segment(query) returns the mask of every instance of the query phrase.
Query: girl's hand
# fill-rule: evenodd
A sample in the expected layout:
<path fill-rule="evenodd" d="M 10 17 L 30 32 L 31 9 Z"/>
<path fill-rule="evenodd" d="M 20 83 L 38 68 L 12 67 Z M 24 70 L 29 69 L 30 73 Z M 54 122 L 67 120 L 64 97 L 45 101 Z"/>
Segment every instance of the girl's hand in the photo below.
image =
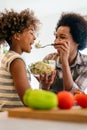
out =
<path fill-rule="evenodd" d="M 40 74 L 39 80 L 42 86 L 42 89 L 49 90 L 51 85 L 53 82 L 56 74 L 56 70 L 54 70 L 54 72 L 53 70 L 49 76 L 47 73 L 45 73 L 41 75 Z"/>

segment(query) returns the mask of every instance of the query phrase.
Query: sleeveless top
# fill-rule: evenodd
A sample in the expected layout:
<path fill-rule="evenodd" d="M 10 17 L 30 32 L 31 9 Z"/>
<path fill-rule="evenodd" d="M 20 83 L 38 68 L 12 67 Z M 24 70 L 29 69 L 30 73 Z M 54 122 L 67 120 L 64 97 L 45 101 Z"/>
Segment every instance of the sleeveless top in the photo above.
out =
<path fill-rule="evenodd" d="M 22 55 L 20 55 L 17 53 L 13 51 L 9 51 L 3 58 L 1 62 L 0 73 L 0 104 L 2 103 L 6 105 L 3 105 L 3 108 L 7 109 L 9 108 L 22 107 L 24 106 L 21 100 L 20 99 L 19 95 L 18 95 L 14 85 L 12 76 L 10 72 L 10 65 L 13 60 L 17 58 L 19 58 L 23 60 L 24 61 L 21 56 Z M 26 66 L 27 75 L 29 82 L 31 78 L 30 75 L 30 74 Z"/>

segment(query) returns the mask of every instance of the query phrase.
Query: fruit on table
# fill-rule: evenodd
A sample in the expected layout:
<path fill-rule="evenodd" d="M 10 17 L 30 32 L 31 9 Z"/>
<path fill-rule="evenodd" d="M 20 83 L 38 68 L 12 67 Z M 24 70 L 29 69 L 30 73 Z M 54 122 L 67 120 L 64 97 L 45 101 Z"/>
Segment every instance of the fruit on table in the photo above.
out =
<path fill-rule="evenodd" d="M 27 106 L 32 108 L 35 109 L 51 109 L 58 106 L 58 104 L 57 95 L 55 93 L 48 91 L 39 89 L 36 89 L 32 90 L 27 90 L 24 95 L 23 100 L 26 106 L 27 104 Z"/>
<path fill-rule="evenodd" d="M 23 97 L 23 101 L 26 106 L 28 106 L 28 98 L 30 94 L 30 93 L 32 90 L 33 89 L 28 89 L 25 93 Z"/>
<path fill-rule="evenodd" d="M 75 97 L 76 104 L 82 107 L 83 108 L 87 108 L 87 94 L 80 93 L 82 94 L 76 94 Z"/>
<path fill-rule="evenodd" d="M 57 97 L 59 102 L 58 105 L 59 108 L 62 109 L 70 109 L 74 104 L 74 97 L 70 92 L 66 91 L 61 91 L 57 93 Z"/>

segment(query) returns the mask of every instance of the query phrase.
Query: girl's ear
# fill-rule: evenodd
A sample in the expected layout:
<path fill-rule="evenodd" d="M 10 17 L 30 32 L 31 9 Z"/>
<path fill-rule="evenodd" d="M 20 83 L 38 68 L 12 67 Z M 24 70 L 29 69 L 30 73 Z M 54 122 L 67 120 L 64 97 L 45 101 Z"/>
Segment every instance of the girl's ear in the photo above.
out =
<path fill-rule="evenodd" d="M 16 33 L 13 35 L 14 39 L 19 40 L 20 40 L 20 34 L 18 33 Z"/>

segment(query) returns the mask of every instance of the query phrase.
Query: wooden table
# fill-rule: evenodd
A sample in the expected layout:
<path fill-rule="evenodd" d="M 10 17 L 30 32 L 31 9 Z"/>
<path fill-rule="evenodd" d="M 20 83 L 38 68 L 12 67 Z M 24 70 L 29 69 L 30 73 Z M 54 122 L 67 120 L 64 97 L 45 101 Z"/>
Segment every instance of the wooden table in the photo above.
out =
<path fill-rule="evenodd" d="M 87 124 L 85 123 L 79 123 L 77 122 L 78 123 L 72 122 L 57 121 L 47 120 L 33 119 L 27 118 L 29 119 L 25 118 L 14 118 L 8 117 L 8 112 L 0 112 L 0 130 L 65 130 L 63 129 L 71 130 L 87 130 Z"/>
<path fill-rule="evenodd" d="M 33 119 L 45 120 L 58 121 L 74 122 L 87 123 L 87 109 L 83 109 L 79 107 L 76 107 L 68 110 L 64 110 L 56 108 L 51 110 L 35 110 L 30 108 L 24 107 L 26 108 L 18 108 L 12 109 L 8 111 L 8 116 L 11 117 L 18 118 Z"/>

